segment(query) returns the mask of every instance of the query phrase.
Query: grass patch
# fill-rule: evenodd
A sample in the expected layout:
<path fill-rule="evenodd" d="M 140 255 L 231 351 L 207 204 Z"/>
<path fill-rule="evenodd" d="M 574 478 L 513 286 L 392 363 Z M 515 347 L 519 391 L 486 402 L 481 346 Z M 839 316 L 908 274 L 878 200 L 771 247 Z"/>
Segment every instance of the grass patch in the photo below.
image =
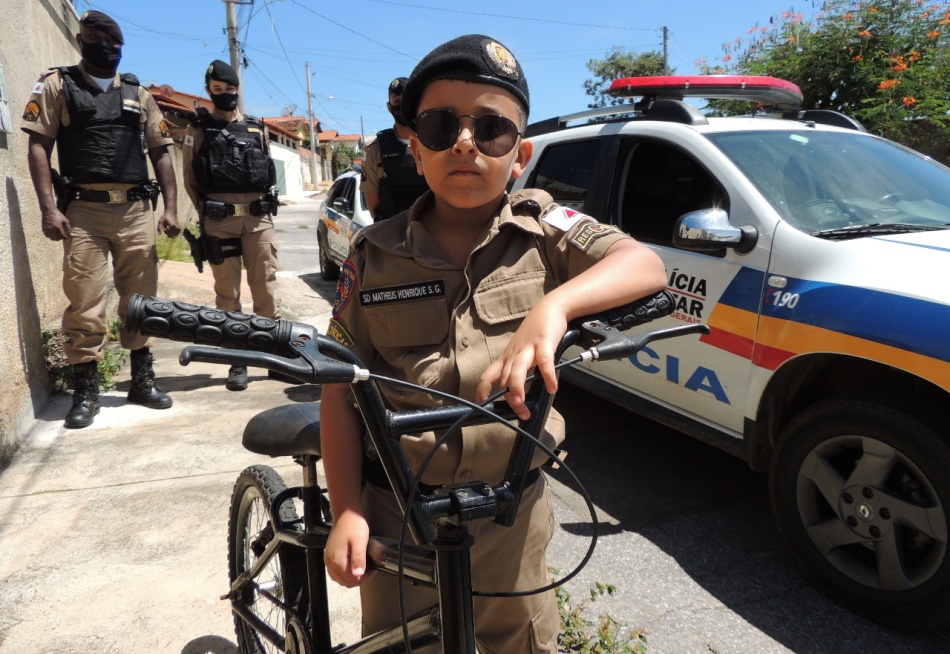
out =
<path fill-rule="evenodd" d="M 159 260 L 184 261 L 193 261 L 190 251 L 190 246 L 181 233 L 178 237 L 172 238 L 162 235 L 156 239 L 156 246 Z M 200 233 L 197 226 L 193 225 L 186 228 L 197 237 Z"/>
<path fill-rule="evenodd" d="M 559 651 L 587 654 L 647 654 L 647 632 L 645 627 L 636 630 L 628 628 L 627 624 L 605 614 L 600 614 L 595 622 L 587 617 L 589 604 L 606 595 L 613 596 L 617 590 L 613 585 L 595 582 L 595 586 L 589 589 L 589 599 L 573 603 L 570 593 L 562 586 L 555 589 L 561 623 L 561 632 L 558 637 L 558 645 Z"/>
<path fill-rule="evenodd" d="M 54 389 L 57 392 L 75 389 L 74 371 L 72 365 L 68 364 L 65 352 L 66 338 L 61 329 L 45 329 L 41 335 L 41 339 L 46 367 Z M 118 317 L 113 317 L 109 322 L 109 339 L 104 348 L 102 360 L 96 362 L 99 376 L 100 390 L 107 391 L 116 387 L 115 378 L 128 356 L 126 351 L 118 344 L 121 322 Z"/>

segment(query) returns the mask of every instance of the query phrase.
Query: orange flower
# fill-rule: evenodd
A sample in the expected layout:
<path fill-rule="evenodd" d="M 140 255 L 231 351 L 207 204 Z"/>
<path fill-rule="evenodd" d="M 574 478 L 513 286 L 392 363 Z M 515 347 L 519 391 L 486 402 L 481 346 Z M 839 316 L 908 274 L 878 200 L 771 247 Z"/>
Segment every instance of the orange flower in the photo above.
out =
<path fill-rule="evenodd" d="M 860 61 L 862 60 L 862 56 L 860 54 L 853 57 L 853 61 Z"/>
<path fill-rule="evenodd" d="M 859 37 L 867 38 L 871 37 L 871 33 L 870 31 L 865 29 L 865 30 L 860 31 L 858 34 Z"/>
<path fill-rule="evenodd" d="M 878 11 L 879 10 L 875 7 L 871 7 L 870 10 L 871 13 L 877 13 Z"/>
<path fill-rule="evenodd" d="M 849 12 L 850 13 L 847 13 L 843 14 L 842 18 L 846 20 L 849 20 L 853 18 L 854 14 Z"/>
<path fill-rule="evenodd" d="M 786 39 L 786 43 L 794 42 L 795 41 L 795 37 L 794 36 L 790 36 L 790 37 Z"/>
<path fill-rule="evenodd" d="M 886 90 L 892 88 L 897 84 L 897 80 L 887 80 L 883 80 L 877 87 L 882 90 Z"/>
<path fill-rule="evenodd" d="M 940 32 L 936 30 L 934 30 L 927 33 L 927 38 L 937 38 L 940 34 Z"/>
<path fill-rule="evenodd" d="M 910 108 L 916 104 L 916 99 L 911 96 L 906 96 L 901 100 L 905 107 Z"/>
<path fill-rule="evenodd" d="M 902 72 L 906 70 L 908 65 L 901 63 L 892 67 L 892 69 L 896 72 Z"/>

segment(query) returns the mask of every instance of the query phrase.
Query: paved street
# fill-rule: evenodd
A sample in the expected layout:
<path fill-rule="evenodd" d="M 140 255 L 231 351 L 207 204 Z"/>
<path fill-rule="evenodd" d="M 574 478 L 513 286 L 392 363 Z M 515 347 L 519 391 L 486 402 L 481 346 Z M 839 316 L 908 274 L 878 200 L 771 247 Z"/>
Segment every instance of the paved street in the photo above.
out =
<path fill-rule="evenodd" d="M 252 369 L 249 391 L 234 394 L 224 389 L 225 368 L 208 364 L 177 365 L 180 344 L 164 341 L 157 348 L 159 382 L 175 397 L 175 408 L 157 412 L 125 404 L 129 370 L 120 375 L 118 389 L 105 395 L 103 411 L 89 430 L 67 431 L 60 426 L 70 398 L 60 396 L 38 416 L 36 426 L 10 467 L 0 473 L 0 653 L 89 654 L 111 653 L 234 654 L 234 634 L 228 605 L 218 599 L 226 588 L 227 509 L 234 477 L 247 465 L 267 462 L 293 483 L 299 470 L 288 460 L 267 461 L 240 448 L 242 426 L 258 411 L 287 402 L 318 399 L 318 386 L 289 386 L 268 380 L 261 370 Z M 635 629 L 646 627 L 650 654 L 735 653 L 860 653 L 933 654 L 950 651 L 950 630 L 910 633 L 889 631 L 843 610 L 805 583 L 782 549 L 768 511 L 765 480 L 736 459 L 681 434 L 633 416 L 566 384 L 556 403 L 569 420 L 568 462 L 587 486 L 602 522 L 600 543 L 589 566 L 568 587 L 577 602 L 595 581 L 616 585 L 618 595 L 592 604 L 592 614 L 605 613 Z M 285 317 L 325 327 L 335 286 L 320 279 L 314 229 L 317 201 L 308 198 L 281 208 L 277 221 L 281 263 L 280 284 Z M 551 563 L 565 574 L 583 557 L 591 530 L 585 506 L 561 470 L 552 474 L 558 525 L 550 553 Z M 201 304 L 213 304 L 210 274 L 196 275 L 193 265 L 168 262 L 162 265 L 160 296 Z M 352 641 L 358 631 L 356 595 L 332 585 L 338 639 Z"/>

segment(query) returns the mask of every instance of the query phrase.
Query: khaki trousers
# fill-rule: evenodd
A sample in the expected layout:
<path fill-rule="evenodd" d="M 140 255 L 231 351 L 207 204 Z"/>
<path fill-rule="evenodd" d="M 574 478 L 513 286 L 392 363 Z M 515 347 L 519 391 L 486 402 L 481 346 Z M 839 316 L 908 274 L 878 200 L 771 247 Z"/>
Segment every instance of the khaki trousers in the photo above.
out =
<path fill-rule="evenodd" d="M 66 214 L 71 226 L 72 237 L 64 241 L 63 276 L 63 289 L 69 304 L 63 315 L 62 327 L 67 339 L 65 353 L 70 364 L 100 360 L 108 335 L 106 317 L 109 287 L 108 264 L 110 254 L 112 259 L 112 278 L 119 297 L 118 313 L 122 322 L 120 341 L 123 348 L 133 350 L 149 345 L 150 340 L 143 336 L 128 333 L 125 329 L 126 312 L 132 294 L 155 295 L 157 291 L 157 261 L 155 221 L 147 200 L 136 202 L 114 204 L 74 201 L 69 204 Z"/>
<path fill-rule="evenodd" d="M 535 589 L 549 584 L 552 579 L 546 565 L 545 550 L 553 534 L 554 520 L 547 484 L 543 478 L 525 491 L 515 525 L 508 529 L 489 520 L 468 525 L 474 540 L 471 556 L 473 591 L 492 592 Z M 474 606 L 477 648 L 484 654 L 525 654 L 556 653 L 560 620 L 556 598 L 552 590 L 538 595 L 509 598 L 475 597 Z M 400 624 L 398 580 L 394 576 L 377 573 L 360 586 L 364 635 Z M 403 516 L 391 491 L 366 483 L 363 492 L 363 507 L 372 534 L 398 539 Z M 439 601 L 433 589 L 405 584 L 406 616 L 428 609 Z"/>
<path fill-rule="evenodd" d="M 241 238 L 242 257 L 230 257 L 225 259 L 222 264 L 210 265 L 215 282 L 216 308 L 225 311 L 241 311 L 241 268 L 242 260 L 247 273 L 247 281 L 250 288 L 253 304 L 252 314 L 275 319 L 281 319 L 276 297 L 277 247 L 275 231 L 269 217 L 242 216 L 215 220 L 204 217 L 204 233 L 210 236 L 220 238 Z"/>

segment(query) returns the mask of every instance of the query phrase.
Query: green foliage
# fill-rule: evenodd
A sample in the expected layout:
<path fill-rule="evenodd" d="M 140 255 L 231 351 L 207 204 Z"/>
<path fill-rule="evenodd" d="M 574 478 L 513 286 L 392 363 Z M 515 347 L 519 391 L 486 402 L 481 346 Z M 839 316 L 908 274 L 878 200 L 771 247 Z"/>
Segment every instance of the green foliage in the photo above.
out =
<path fill-rule="evenodd" d="M 41 332 L 41 342 L 44 353 L 44 359 L 51 382 L 55 391 L 66 391 L 74 388 L 74 380 L 73 367 L 68 364 L 65 352 L 66 338 L 61 329 L 46 329 Z M 101 391 L 106 391 L 115 388 L 115 378 L 127 358 L 126 352 L 118 345 L 121 322 L 118 317 L 113 317 L 109 322 L 109 340 L 103 351 L 103 358 L 97 364 Z"/>
<path fill-rule="evenodd" d="M 590 598 L 574 604 L 568 591 L 562 586 L 555 589 L 561 621 L 561 632 L 558 638 L 559 651 L 586 654 L 647 654 L 647 633 L 645 628 L 624 631 L 627 625 L 606 614 L 601 614 L 595 622 L 586 617 L 588 605 L 604 595 L 615 595 L 616 589 L 613 585 L 595 582 L 595 586 L 589 589 Z"/>
<path fill-rule="evenodd" d="M 607 54 L 605 59 L 590 59 L 586 65 L 588 69 L 596 78 L 583 81 L 585 93 L 595 99 L 587 106 L 591 109 L 618 105 L 626 102 L 626 98 L 619 98 L 607 94 L 610 84 L 617 79 L 629 77 L 664 75 L 664 67 L 662 54 L 655 51 L 638 54 L 625 50 L 619 46 L 614 46 Z"/>
<path fill-rule="evenodd" d="M 156 245 L 159 260 L 184 261 L 192 261 L 189 244 L 181 233 L 178 237 L 172 238 L 162 235 L 157 238 Z M 196 237 L 201 234 L 197 225 L 192 225 L 186 228 Z"/>
<path fill-rule="evenodd" d="M 341 172 L 346 170 L 352 166 L 355 159 L 358 155 L 355 149 L 345 144 L 341 143 L 332 148 L 331 162 L 332 174 L 334 180 Z"/>
<path fill-rule="evenodd" d="M 746 35 L 724 45 L 724 53 L 718 65 L 701 62 L 705 73 L 735 73 L 771 75 L 792 81 L 802 88 L 805 108 L 831 109 L 855 116 L 870 131 L 906 145 L 947 163 L 950 155 L 950 0 L 874 0 L 866 3 L 853 0 L 826 0 L 813 18 L 789 9 L 767 26 L 753 26 Z M 724 103 L 710 103 L 721 109 Z"/>

